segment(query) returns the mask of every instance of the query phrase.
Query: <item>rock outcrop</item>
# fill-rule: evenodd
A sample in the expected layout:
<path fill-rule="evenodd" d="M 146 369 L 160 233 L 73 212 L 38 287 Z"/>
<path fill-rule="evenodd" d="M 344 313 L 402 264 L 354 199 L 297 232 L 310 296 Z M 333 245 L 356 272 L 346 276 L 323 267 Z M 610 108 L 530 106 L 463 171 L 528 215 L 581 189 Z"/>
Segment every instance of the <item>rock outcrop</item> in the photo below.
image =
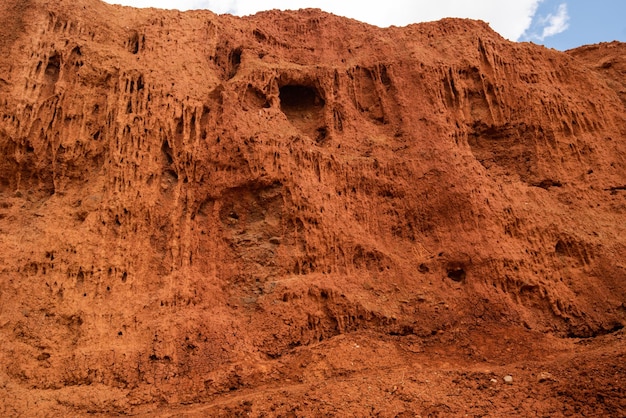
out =
<path fill-rule="evenodd" d="M 422 364 L 428 372 L 446 369 L 444 357 L 462 372 L 518 364 L 513 386 L 523 384 L 519 362 L 539 361 L 552 351 L 572 354 L 573 341 L 621 337 L 626 319 L 626 124 L 623 43 L 589 46 L 565 53 L 503 39 L 482 22 L 458 19 L 383 29 L 315 10 L 272 11 L 242 18 L 202 11 L 181 12 L 111 6 L 96 0 L 4 0 L 0 6 L 0 342 L 0 413 L 156 413 L 190 404 L 204 407 L 180 414 L 342 414 L 458 413 L 482 406 L 476 387 L 463 386 L 465 403 L 417 394 L 428 384 L 398 366 Z M 626 407 L 623 385 L 594 406 L 607 413 Z M 615 373 L 625 375 L 623 346 L 606 352 Z M 543 412 L 567 411 L 560 405 L 527 406 Z M 576 406 L 577 392 L 570 387 L 563 396 Z M 496 412 L 515 412 L 504 397 Z M 588 393 L 579 396 L 580 408 L 589 404 Z"/>

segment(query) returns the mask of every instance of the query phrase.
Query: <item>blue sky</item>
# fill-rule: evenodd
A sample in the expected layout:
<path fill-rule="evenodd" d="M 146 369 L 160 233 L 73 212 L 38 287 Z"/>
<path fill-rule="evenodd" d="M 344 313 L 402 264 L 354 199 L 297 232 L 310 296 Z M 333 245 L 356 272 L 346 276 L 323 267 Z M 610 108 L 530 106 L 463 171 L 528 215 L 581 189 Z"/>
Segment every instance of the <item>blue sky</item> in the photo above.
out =
<path fill-rule="evenodd" d="M 401 26 L 412 23 L 435 20 L 445 17 L 465 17 L 487 21 L 492 28 L 508 39 L 515 41 L 530 41 L 560 50 L 564 50 L 587 44 L 617 40 L 626 42 L 626 0 L 387 0 L 382 9 L 379 1 L 365 0 L 161 0 L 104 0 L 111 3 L 140 7 L 153 7 L 184 10 L 195 9 L 208 9 L 218 13 L 229 13 L 237 15 L 247 15 L 269 9 L 293 9 L 316 7 L 336 14 L 353 18 L 383 27 L 391 25 Z"/>
<path fill-rule="evenodd" d="M 519 40 L 530 40 L 560 50 L 564 50 L 583 45 L 616 40 L 626 42 L 626 0 L 572 0 L 558 1 L 548 0 L 540 3 L 532 23 L 528 30 Z M 548 16 L 554 16 L 558 14 L 560 4 L 565 4 L 567 12 L 567 28 L 561 32 L 545 38 L 541 40 L 536 37 L 542 33 L 541 22 Z"/>

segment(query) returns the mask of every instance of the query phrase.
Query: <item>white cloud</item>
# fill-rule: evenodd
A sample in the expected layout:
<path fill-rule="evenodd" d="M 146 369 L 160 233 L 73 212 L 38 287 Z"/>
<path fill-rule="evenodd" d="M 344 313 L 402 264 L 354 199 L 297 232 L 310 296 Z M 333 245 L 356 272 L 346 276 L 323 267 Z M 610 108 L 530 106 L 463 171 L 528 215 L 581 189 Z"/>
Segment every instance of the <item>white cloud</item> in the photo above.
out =
<path fill-rule="evenodd" d="M 541 42 L 545 40 L 545 38 L 556 35 L 563 32 L 569 28 L 569 16 L 566 2 L 561 4 L 556 9 L 554 13 L 550 13 L 545 16 L 537 16 L 535 20 L 525 33 L 521 36 L 522 40 L 533 40 Z"/>
<path fill-rule="evenodd" d="M 568 23 L 569 17 L 567 9 L 567 5 L 564 3 L 559 5 L 556 14 L 549 14 L 546 19 L 547 26 L 544 27 L 541 37 L 541 41 L 547 37 L 555 35 L 564 31 L 568 28 L 569 24 Z"/>
<path fill-rule="evenodd" d="M 476 0 L 472 1 L 462 0 L 387 0 L 383 5 L 380 1 L 364 0 L 188 0 L 106 0 L 107 2 L 142 7 L 177 8 L 181 10 L 198 9 L 208 9 L 218 13 L 230 13 L 238 15 L 253 14 L 261 10 L 278 9 L 320 8 L 331 13 L 352 18 L 383 27 L 392 25 L 403 26 L 412 23 L 436 20 L 446 17 L 460 17 L 485 20 L 492 28 L 510 40 L 518 40 L 530 26 L 539 4 L 542 0 L 519 0 L 513 1 L 491 0 Z"/>

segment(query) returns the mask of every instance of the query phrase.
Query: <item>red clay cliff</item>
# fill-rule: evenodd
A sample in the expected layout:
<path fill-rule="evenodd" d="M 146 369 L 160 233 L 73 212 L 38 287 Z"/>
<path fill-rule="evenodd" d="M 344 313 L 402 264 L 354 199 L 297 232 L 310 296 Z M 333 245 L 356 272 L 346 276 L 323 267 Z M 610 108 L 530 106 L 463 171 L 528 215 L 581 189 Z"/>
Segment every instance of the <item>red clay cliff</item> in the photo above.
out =
<path fill-rule="evenodd" d="M 593 45 L 566 52 L 504 40 L 483 22 L 456 19 L 383 29 L 315 10 L 272 11 L 242 18 L 202 11 L 185 12 L 128 8 L 91 0 L 2 0 L 0 14 L 0 416 L 136 415 L 141 416 L 561 416 L 622 416 L 626 414 L 626 87 L 626 45 L 619 43 Z"/>

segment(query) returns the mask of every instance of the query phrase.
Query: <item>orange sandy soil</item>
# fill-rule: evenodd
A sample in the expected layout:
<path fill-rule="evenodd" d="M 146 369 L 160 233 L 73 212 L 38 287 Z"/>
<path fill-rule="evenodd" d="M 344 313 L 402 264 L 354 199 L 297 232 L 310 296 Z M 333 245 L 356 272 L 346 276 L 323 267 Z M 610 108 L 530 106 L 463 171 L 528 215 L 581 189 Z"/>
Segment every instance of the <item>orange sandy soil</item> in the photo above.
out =
<path fill-rule="evenodd" d="M 0 416 L 192 416 L 314 417 L 339 416 L 423 417 L 434 416 L 626 416 L 626 45 L 617 42 L 586 46 L 565 52 L 504 40 L 483 22 L 457 19 L 382 29 L 312 9 L 288 12 L 270 11 L 242 18 L 199 11 L 138 10 L 91 0 L 2 0 L 0 10 Z"/>

